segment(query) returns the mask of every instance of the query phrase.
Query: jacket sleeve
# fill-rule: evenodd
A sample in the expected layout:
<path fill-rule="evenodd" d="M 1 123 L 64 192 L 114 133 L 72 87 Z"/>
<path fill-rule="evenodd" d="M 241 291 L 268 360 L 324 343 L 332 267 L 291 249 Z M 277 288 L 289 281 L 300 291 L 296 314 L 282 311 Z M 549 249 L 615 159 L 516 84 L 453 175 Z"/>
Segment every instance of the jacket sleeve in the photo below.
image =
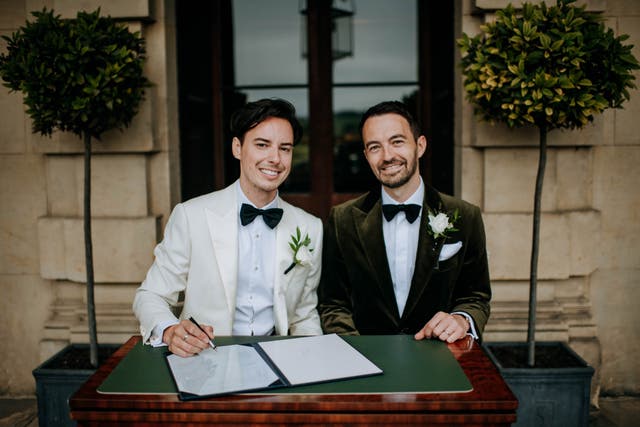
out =
<path fill-rule="evenodd" d="M 480 210 L 474 206 L 465 213 L 469 219 L 468 225 L 470 235 L 468 241 L 469 246 L 465 253 L 462 267 L 452 295 L 452 301 L 453 305 L 452 312 L 461 311 L 468 313 L 473 319 L 480 339 L 490 313 L 490 307 L 491 291 L 484 228 Z"/>
<path fill-rule="evenodd" d="M 178 204 L 174 209 L 168 221 L 165 231 L 163 241 L 156 246 L 154 250 L 155 259 L 140 287 L 136 291 L 133 304 L 133 310 L 140 324 L 140 330 L 144 344 L 148 343 L 153 329 L 157 325 L 169 323 L 177 323 L 178 321 L 171 308 L 177 305 L 180 292 L 185 290 L 190 262 L 191 247 L 188 223 L 185 210 L 182 204 Z"/>
<path fill-rule="evenodd" d="M 340 226 L 344 226 L 341 222 L 341 213 L 335 209 L 332 209 L 324 232 L 323 269 L 319 289 L 319 304 L 318 308 L 324 332 L 352 335 L 359 335 L 354 322 L 351 301 L 351 287 L 346 268 L 345 258 L 337 239 Z"/>

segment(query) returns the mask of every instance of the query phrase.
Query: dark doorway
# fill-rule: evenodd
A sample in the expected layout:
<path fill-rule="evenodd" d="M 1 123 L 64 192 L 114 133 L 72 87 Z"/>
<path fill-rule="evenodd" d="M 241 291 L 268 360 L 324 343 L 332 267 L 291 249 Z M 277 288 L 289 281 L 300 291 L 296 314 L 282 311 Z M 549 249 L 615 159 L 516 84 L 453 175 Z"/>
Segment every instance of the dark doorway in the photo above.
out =
<path fill-rule="evenodd" d="M 364 158 L 357 126 L 361 115 L 367 107 L 383 100 L 402 100 L 414 111 L 429 141 L 428 150 L 421 163 L 423 178 L 442 192 L 453 192 L 453 116 L 454 18 L 453 1 L 391 0 L 342 1 L 308 0 L 220 0 L 215 2 L 176 1 L 177 23 L 182 196 L 186 199 L 228 186 L 238 177 L 238 164 L 231 156 L 227 127 L 230 113 L 245 102 L 265 97 L 282 97 L 294 103 L 305 129 L 303 141 L 295 149 L 292 173 L 280 192 L 284 198 L 325 219 L 332 204 L 352 198 L 377 184 Z M 336 53 L 337 31 L 351 25 L 351 52 Z M 347 2 L 353 6 L 350 22 L 337 20 L 334 5 Z"/>

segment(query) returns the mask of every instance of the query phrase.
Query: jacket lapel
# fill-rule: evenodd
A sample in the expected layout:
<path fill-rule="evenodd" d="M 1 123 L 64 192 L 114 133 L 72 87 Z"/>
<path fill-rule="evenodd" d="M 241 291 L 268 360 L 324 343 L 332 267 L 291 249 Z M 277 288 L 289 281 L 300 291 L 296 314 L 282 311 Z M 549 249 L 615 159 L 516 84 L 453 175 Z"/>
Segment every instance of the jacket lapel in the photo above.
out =
<path fill-rule="evenodd" d="M 369 196 L 365 201 L 364 209 L 354 209 L 354 220 L 356 227 L 358 238 L 367 258 L 368 264 L 368 269 L 372 272 L 370 275 L 380 289 L 388 309 L 392 313 L 396 319 L 400 319 L 391 277 L 382 228 L 382 219 L 381 200 L 379 194 L 376 200 Z M 371 196 L 375 197 L 375 193 L 370 193 Z"/>
<path fill-rule="evenodd" d="M 284 211 L 281 221 L 276 228 L 276 273 L 275 287 L 274 291 L 276 295 L 280 292 L 285 293 L 292 279 L 295 275 L 296 268 L 292 268 L 285 276 L 284 272 L 290 266 L 293 261 L 293 252 L 288 244 L 295 232 L 296 226 L 298 226 L 303 236 L 308 232 L 305 224 L 294 224 L 295 220 L 288 210 L 287 204 L 280 199 L 278 204 Z"/>
<path fill-rule="evenodd" d="M 232 185 L 219 192 L 208 208 L 205 208 L 205 214 L 210 235 L 213 247 L 213 259 L 217 263 L 217 267 L 224 287 L 227 304 L 229 308 L 235 307 L 236 291 L 237 287 L 238 251 L 238 218 L 237 197 L 234 183 Z"/>
<path fill-rule="evenodd" d="M 432 188 L 426 185 L 421 217 L 418 246 L 415 267 L 407 302 L 402 318 L 406 319 L 415 308 L 423 293 L 430 283 L 430 279 L 433 272 L 436 267 L 439 254 L 445 239 L 434 240 L 433 236 L 427 232 L 428 228 L 428 209 L 437 210 L 442 210 L 442 204 L 441 199 L 437 192 Z"/>

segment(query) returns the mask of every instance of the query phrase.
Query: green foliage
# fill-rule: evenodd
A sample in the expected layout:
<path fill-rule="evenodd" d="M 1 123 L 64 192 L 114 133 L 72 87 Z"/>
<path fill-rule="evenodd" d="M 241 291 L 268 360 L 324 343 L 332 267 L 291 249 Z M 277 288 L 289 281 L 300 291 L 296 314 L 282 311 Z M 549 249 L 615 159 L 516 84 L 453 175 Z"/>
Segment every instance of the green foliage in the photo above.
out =
<path fill-rule="evenodd" d="M 2 37 L 8 42 L 8 53 L 0 56 L 0 75 L 11 90 L 23 92 L 27 111 L 33 120 L 33 131 L 48 135 L 54 130 L 70 131 L 80 136 L 84 133 L 97 138 L 105 131 L 116 128 L 122 129 L 130 124 L 144 95 L 144 89 L 151 84 L 143 75 L 145 52 L 144 41 L 138 33 L 132 34 L 125 26 L 115 23 L 111 18 L 99 16 L 99 9 L 92 13 L 79 12 L 76 19 L 65 20 L 45 9 L 41 12 L 34 12 L 35 21 L 27 23 L 10 37 Z"/>
<path fill-rule="evenodd" d="M 627 35 L 616 37 L 611 29 L 606 29 L 599 17 L 571 4 L 574 0 L 557 0 L 556 6 L 548 7 L 543 3 L 536 5 L 525 3 L 519 13 L 511 5 L 497 12 L 497 21 L 481 26 L 482 33 L 472 38 L 465 35 L 457 42 L 463 53 L 461 64 L 463 68 L 464 82 L 467 97 L 483 120 L 505 122 L 512 128 L 532 124 L 548 130 L 556 128 L 580 128 L 593 120 L 594 115 L 609 107 L 619 108 L 629 97 L 628 88 L 635 88 L 632 71 L 639 68 L 638 62 L 631 52 L 633 45 L 622 45 Z"/>

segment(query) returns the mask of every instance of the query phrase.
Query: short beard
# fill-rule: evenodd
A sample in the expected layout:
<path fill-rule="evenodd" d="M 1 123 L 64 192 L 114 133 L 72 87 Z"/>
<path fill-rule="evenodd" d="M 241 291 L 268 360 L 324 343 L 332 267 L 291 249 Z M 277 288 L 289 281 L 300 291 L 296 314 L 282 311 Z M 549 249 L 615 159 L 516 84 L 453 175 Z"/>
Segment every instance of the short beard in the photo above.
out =
<path fill-rule="evenodd" d="M 381 184 L 385 187 L 393 189 L 401 187 L 407 183 L 414 175 L 417 169 L 417 161 L 414 161 L 411 165 L 406 174 L 398 179 L 397 181 L 386 181 L 380 180 Z"/>

